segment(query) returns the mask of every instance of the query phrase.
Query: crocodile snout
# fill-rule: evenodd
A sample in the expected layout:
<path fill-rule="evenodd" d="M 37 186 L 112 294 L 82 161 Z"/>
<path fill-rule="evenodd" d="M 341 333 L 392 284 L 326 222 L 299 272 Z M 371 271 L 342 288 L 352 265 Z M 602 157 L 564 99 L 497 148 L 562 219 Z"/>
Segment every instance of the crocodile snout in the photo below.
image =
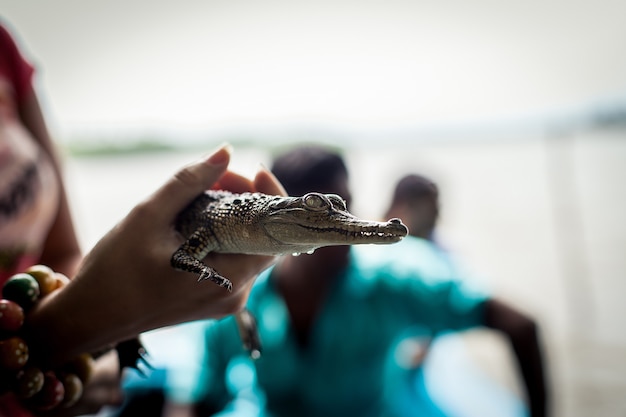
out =
<path fill-rule="evenodd" d="M 392 218 L 387 221 L 387 223 L 390 228 L 395 230 L 398 235 L 403 237 L 407 235 L 408 233 L 408 229 L 399 218 Z"/>

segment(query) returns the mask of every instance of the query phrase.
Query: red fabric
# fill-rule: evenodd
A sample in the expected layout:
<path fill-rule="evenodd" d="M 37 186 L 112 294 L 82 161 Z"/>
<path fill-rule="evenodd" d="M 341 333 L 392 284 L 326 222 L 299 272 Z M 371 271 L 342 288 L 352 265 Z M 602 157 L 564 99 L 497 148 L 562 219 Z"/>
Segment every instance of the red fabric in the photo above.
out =
<path fill-rule="evenodd" d="M 32 88 L 32 79 L 34 71 L 34 67 L 22 56 L 12 36 L 2 24 L 0 24 L 0 77 L 7 79 L 14 89 L 16 104 L 19 106 Z"/>
<path fill-rule="evenodd" d="M 0 269 L 0 286 L 4 284 L 10 277 L 17 273 L 24 272 L 28 268 L 38 263 L 39 262 L 38 257 L 34 256 L 30 254 L 23 254 L 16 260 L 16 264 L 12 268 L 8 270 L 4 270 Z"/>

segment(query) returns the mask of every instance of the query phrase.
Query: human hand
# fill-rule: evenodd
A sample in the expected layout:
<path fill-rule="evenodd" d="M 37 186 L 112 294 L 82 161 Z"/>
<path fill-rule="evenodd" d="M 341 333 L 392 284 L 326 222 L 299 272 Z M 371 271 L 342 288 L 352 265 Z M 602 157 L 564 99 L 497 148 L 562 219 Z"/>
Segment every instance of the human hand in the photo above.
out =
<path fill-rule="evenodd" d="M 33 319 L 38 335 L 54 353 L 54 361 L 86 351 L 92 351 L 115 342 L 132 338 L 141 332 L 184 322 L 207 318 L 217 318 L 238 312 L 245 303 L 254 280 L 259 272 L 271 265 L 275 258 L 267 256 L 228 254 L 211 254 L 203 261 L 233 282 L 233 292 L 208 282 L 198 282 L 193 274 L 177 271 L 170 266 L 170 257 L 185 239 L 174 230 L 174 222 L 178 213 L 194 198 L 208 188 L 221 188 L 235 192 L 256 191 L 272 194 L 285 194 L 281 185 L 266 169 L 260 170 L 252 181 L 227 170 L 231 152 L 224 146 L 202 162 L 189 165 L 178 172 L 164 185 L 148 198 L 137 206 L 95 246 L 85 258 L 79 272 L 69 285 L 44 301 Z"/>

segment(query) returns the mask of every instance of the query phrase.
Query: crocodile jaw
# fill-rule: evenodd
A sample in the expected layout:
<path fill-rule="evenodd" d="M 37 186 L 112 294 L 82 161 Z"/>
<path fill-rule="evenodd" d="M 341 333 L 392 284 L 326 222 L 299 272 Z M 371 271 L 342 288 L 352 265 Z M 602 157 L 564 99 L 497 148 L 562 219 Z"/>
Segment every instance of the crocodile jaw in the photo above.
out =
<path fill-rule="evenodd" d="M 391 244 L 399 241 L 408 234 L 408 228 L 397 219 L 393 219 L 387 222 L 375 222 L 352 219 L 342 222 L 332 222 L 325 227 L 319 225 L 305 224 L 289 221 L 281 221 L 275 218 L 270 222 L 266 223 L 263 227 L 268 236 L 272 239 L 275 249 L 281 247 L 284 253 L 306 252 L 324 246 L 367 244 Z"/>

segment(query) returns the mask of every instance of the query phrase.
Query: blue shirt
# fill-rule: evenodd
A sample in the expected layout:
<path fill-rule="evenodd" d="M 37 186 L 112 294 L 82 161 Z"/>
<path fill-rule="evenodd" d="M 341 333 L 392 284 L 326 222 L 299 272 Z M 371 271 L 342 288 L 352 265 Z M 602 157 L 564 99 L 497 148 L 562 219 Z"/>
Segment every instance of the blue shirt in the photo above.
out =
<path fill-rule="evenodd" d="M 456 276 L 456 270 L 436 246 L 425 240 L 409 237 L 397 244 L 355 246 L 351 248 L 350 263 L 323 304 L 312 326 L 308 345 L 304 348 L 296 341 L 285 302 L 275 287 L 271 269 L 259 276 L 246 306 L 256 317 L 263 348 L 262 358 L 253 361 L 245 357 L 233 317 L 210 323 L 206 330 L 206 355 L 199 383 L 205 390 L 202 396 L 206 401 L 214 401 L 223 406 L 230 400 L 229 411 L 238 416 L 237 411 L 246 410 L 246 415 L 296 416 L 380 416 L 385 414 L 390 353 L 399 340 L 407 336 L 424 335 L 429 337 L 441 332 L 464 329 L 482 324 L 484 293 L 471 288 Z"/>

